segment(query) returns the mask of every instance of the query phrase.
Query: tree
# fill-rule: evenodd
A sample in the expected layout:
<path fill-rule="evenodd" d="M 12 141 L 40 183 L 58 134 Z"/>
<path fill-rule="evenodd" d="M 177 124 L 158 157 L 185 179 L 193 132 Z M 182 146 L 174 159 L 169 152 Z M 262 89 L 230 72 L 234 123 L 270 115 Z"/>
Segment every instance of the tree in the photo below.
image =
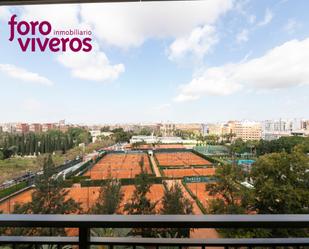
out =
<path fill-rule="evenodd" d="M 112 136 L 115 140 L 116 143 L 127 142 L 129 141 L 133 134 L 131 133 L 133 132 L 127 132 L 122 129 L 124 128 L 117 128 L 112 130 L 113 134 Z"/>
<path fill-rule="evenodd" d="M 215 145 L 219 143 L 220 137 L 217 135 L 206 135 L 205 138 L 206 143 L 211 145 Z"/>
<path fill-rule="evenodd" d="M 206 191 L 209 191 L 210 196 L 211 195 L 215 197 L 209 202 L 208 212 L 212 214 L 244 214 L 248 213 L 249 208 L 253 201 L 254 200 L 251 188 L 244 187 L 241 183 L 245 181 L 246 175 L 242 168 L 234 164 L 233 165 L 229 164 L 230 165 L 222 165 L 217 168 L 215 176 L 216 181 L 212 183 L 206 184 Z M 234 238 L 241 237 L 246 237 L 250 238 L 259 237 L 265 237 L 269 236 L 268 230 L 260 229 L 219 229 L 218 231 L 225 237 L 230 237 Z"/>
<path fill-rule="evenodd" d="M 143 158 L 139 164 L 141 169 L 141 173 L 135 177 L 135 190 L 129 202 L 125 204 L 124 209 L 125 212 L 130 215 L 148 215 L 157 213 L 155 209 L 158 202 L 152 202 L 151 199 L 147 197 L 147 194 L 150 193 L 150 189 L 152 185 L 150 179 L 150 175 L 146 171 L 144 167 L 144 163 Z M 143 237 L 149 237 L 155 235 L 152 229 L 143 228 L 141 229 L 133 229 L 131 234 L 140 235 Z"/>
<path fill-rule="evenodd" d="M 250 181 L 252 188 L 246 188 L 241 185 L 246 176 L 237 165 L 225 165 L 218 167 L 215 177 L 217 181 L 207 186 L 206 190 L 209 190 L 211 195 L 219 195 L 211 202 L 209 211 L 212 213 L 221 214 L 231 213 L 232 214 L 250 213 L 265 214 L 309 214 L 309 158 L 307 154 L 309 148 L 307 144 L 299 144 L 292 149 L 291 153 L 285 152 L 278 152 L 269 154 L 259 157 L 257 161 L 252 165 L 251 171 L 247 177 Z M 301 236 L 308 236 L 309 231 L 304 229 L 252 229 L 246 230 L 238 229 L 233 231 L 221 230 L 225 236 L 272 237 Z"/>
<path fill-rule="evenodd" d="M 110 127 L 109 126 L 105 126 L 101 128 L 100 131 L 103 132 L 109 132 L 110 131 Z"/>
<path fill-rule="evenodd" d="M 81 211 L 80 204 L 76 202 L 71 198 L 68 198 L 68 191 L 63 188 L 61 181 L 54 178 L 53 175 L 54 164 L 50 155 L 43 159 L 43 174 L 36 179 L 35 184 L 35 190 L 32 194 L 32 201 L 28 203 L 21 205 L 16 205 L 13 213 L 32 214 L 69 214 L 78 213 Z M 37 235 L 44 236 L 61 235 L 65 235 L 65 231 L 64 228 L 34 228 L 30 229 L 22 229 L 16 232 L 26 235 Z"/>
<path fill-rule="evenodd" d="M 81 128 L 73 127 L 75 128 L 69 128 L 68 133 L 72 138 L 73 141 L 75 145 L 82 143 L 89 144 L 87 143 L 91 142 L 91 137 L 90 133 L 86 130 Z"/>
<path fill-rule="evenodd" d="M 209 191 L 209 194 L 215 197 L 210 203 L 209 210 L 210 213 L 219 214 L 223 213 L 226 214 L 236 214 L 245 213 L 246 209 L 244 203 L 248 204 L 248 200 L 246 198 L 250 197 L 249 193 L 243 194 L 247 190 L 241 183 L 245 181 L 246 177 L 245 173 L 242 168 L 235 164 L 228 164 L 224 165 L 219 165 L 216 170 L 215 177 L 216 181 L 212 183 L 206 184 L 206 191 Z"/>
<path fill-rule="evenodd" d="M 282 137 L 278 139 L 269 141 L 261 140 L 257 146 L 256 148 L 257 152 L 258 155 L 262 155 L 270 153 L 279 152 L 284 152 L 291 153 L 293 149 L 296 145 L 308 143 L 309 139 L 308 137 L 290 136 L 292 137 Z"/>
<path fill-rule="evenodd" d="M 268 154 L 259 158 L 254 165 L 251 172 L 251 177 L 254 188 L 254 192 L 255 200 L 254 207 L 257 212 L 263 214 L 294 214 L 309 213 L 308 206 L 309 208 L 309 159 L 305 152 L 305 147 L 302 145 L 298 145 L 293 149 L 291 155 L 286 152 Z"/>
<path fill-rule="evenodd" d="M 113 214 L 117 213 L 120 204 L 122 200 L 124 195 L 122 191 L 121 190 L 121 182 L 115 179 L 113 179 L 109 178 L 101 188 L 99 197 L 94 207 L 92 208 L 91 213 L 96 214 Z"/>
<path fill-rule="evenodd" d="M 160 211 L 160 214 L 166 215 L 175 214 L 193 214 L 193 208 L 192 204 L 189 199 L 185 198 L 183 194 L 181 186 L 176 182 L 175 184 L 170 187 L 170 189 L 167 185 L 164 192 L 164 195 L 162 201 L 162 207 Z M 169 237 L 189 237 L 190 233 L 190 229 L 186 228 L 174 228 L 172 229 L 166 229 L 162 231 L 164 232 L 163 236 L 169 235 Z"/>
<path fill-rule="evenodd" d="M 42 133 L 38 133 L 30 132 L 26 134 L 20 134 L 0 133 L 0 148 L 4 148 L 2 149 L 4 156 L 4 158 L 8 158 L 15 154 L 23 156 L 27 155 L 51 153 L 58 151 L 65 153 L 69 149 L 82 143 L 88 144 L 91 140 L 91 136 L 87 130 L 80 128 L 71 128 L 66 132 L 62 132 L 58 130 L 51 130 L 47 132 Z"/>
<path fill-rule="evenodd" d="M 232 139 L 237 136 L 236 135 L 235 133 L 225 133 L 227 134 L 223 134 L 222 138 L 226 139 L 225 142 L 226 143 L 231 143 Z"/>
<path fill-rule="evenodd" d="M 140 135 L 146 136 L 150 136 L 152 133 L 152 132 L 151 128 L 145 127 L 144 127 L 137 133 Z"/>
<path fill-rule="evenodd" d="M 99 196 L 96 203 L 89 212 L 92 214 L 115 214 L 117 213 L 124 195 L 121 189 L 121 182 L 115 179 L 109 178 L 101 188 Z M 94 236 L 120 236 L 120 235 L 124 236 L 124 229 L 102 228 L 95 228 L 90 230 Z"/>
<path fill-rule="evenodd" d="M 250 148 L 246 145 L 248 144 L 240 138 L 238 138 L 231 144 L 230 148 L 231 152 L 234 156 L 234 154 L 239 154 L 246 153 L 250 152 Z"/>
<path fill-rule="evenodd" d="M 284 152 L 268 154 L 260 157 L 253 166 L 251 173 L 253 188 L 254 201 L 252 206 L 254 211 L 259 214 L 309 214 L 309 158 L 307 154 L 307 147 L 301 144 L 294 147 L 291 151 L 291 153 Z M 308 230 L 298 229 L 273 229 L 271 232 L 271 236 L 275 237 L 296 236 L 308 236 L 309 232 Z"/>

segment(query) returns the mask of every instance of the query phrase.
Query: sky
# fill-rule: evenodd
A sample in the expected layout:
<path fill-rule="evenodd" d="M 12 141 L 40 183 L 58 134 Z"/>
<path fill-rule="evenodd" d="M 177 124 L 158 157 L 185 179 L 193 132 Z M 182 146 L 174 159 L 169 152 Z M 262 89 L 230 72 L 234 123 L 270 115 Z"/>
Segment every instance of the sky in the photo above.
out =
<path fill-rule="evenodd" d="M 285 118 L 309 118 L 309 18 L 308 14 L 309 0 L 203 0 L 201 1 L 117 3 L 69 5 L 27 6 L 0 7 L 0 122 L 55 122 L 63 119 L 71 123 L 119 123 L 152 122 L 217 122 L 229 120 L 259 120 Z M 16 41 L 10 42 L 8 21 L 13 14 L 17 14 L 17 21 L 28 20 L 50 21 L 54 29 L 88 29 L 92 31 L 93 50 L 89 53 L 81 52 L 22 52 Z"/>

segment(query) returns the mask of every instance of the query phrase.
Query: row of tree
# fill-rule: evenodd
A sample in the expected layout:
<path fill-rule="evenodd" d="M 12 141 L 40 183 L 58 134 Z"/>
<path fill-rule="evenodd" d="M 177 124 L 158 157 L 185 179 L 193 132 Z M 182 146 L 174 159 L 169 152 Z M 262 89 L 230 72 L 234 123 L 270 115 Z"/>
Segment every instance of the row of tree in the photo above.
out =
<path fill-rule="evenodd" d="M 158 201 L 154 201 L 149 198 L 150 189 L 152 185 L 151 180 L 151 176 L 145 171 L 143 161 L 140 162 L 141 172 L 135 179 L 135 189 L 129 201 L 122 207 L 121 206 L 124 195 L 119 180 L 110 178 L 101 188 L 98 200 L 94 206 L 89 210 L 82 210 L 81 204 L 68 197 L 68 191 L 63 186 L 63 181 L 52 178 L 54 166 L 51 156 L 47 156 L 43 162 L 43 170 L 44 174 L 37 178 L 35 184 L 36 188 L 32 195 L 32 202 L 14 206 L 14 213 L 23 214 L 77 214 L 81 213 L 100 214 L 117 214 L 123 211 L 128 214 L 132 215 L 161 214 L 193 214 L 192 203 L 187 199 L 183 195 L 181 187 L 177 184 L 170 187 L 166 186 L 163 198 L 161 204 L 161 208 L 158 208 Z M 141 229 L 133 229 L 127 232 L 130 235 L 137 235 L 145 237 L 150 236 L 167 236 L 178 237 L 189 236 L 189 229 L 154 229 L 145 228 Z M 13 234 L 50 236 L 53 235 L 65 235 L 65 230 L 61 228 L 38 228 L 28 229 L 23 228 L 16 230 L 16 229 L 5 232 Z M 95 232 L 101 235 L 115 235 L 118 230 L 96 229 Z"/>
<path fill-rule="evenodd" d="M 56 151 L 60 151 L 63 153 L 81 143 L 87 144 L 91 141 L 91 137 L 88 131 L 81 128 L 71 128 L 66 132 L 62 132 L 58 130 L 53 130 L 43 133 L 35 133 L 31 132 L 26 134 L 22 134 L 0 133 L 0 160 L 8 158 L 14 155 L 35 155 L 48 153 L 52 153 Z"/>
<path fill-rule="evenodd" d="M 209 213 L 218 214 L 309 214 L 309 158 L 308 154 L 309 148 L 309 144 L 297 144 L 290 152 L 286 151 L 276 152 L 260 156 L 254 164 L 249 172 L 244 171 L 240 166 L 228 164 L 219 166 L 216 171 L 217 182 L 206 185 L 206 190 L 215 197 L 209 206 Z M 262 233 L 263 236 L 286 236 L 290 235 L 297 236 L 309 235 L 309 230 L 259 230 L 255 229 L 248 232 L 243 230 L 224 231 L 227 236 L 242 236 L 246 235 L 259 237 Z M 242 184 L 246 182 L 250 184 Z"/>
<path fill-rule="evenodd" d="M 268 140 L 250 141 L 244 141 L 241 139 L 236 139 L 230 146 L 231 153 L 235 154 L 252 153 L 258 156 L 267 154 L 272 153 L 285 151 L 289 153 L 291 153 L 291 152 L 296 145 L 303 144 L 309 144 L 309 137 L 289 136 L 291 137 L 282 137 L 278 139 L 274 140 L 266 141 Z"/>

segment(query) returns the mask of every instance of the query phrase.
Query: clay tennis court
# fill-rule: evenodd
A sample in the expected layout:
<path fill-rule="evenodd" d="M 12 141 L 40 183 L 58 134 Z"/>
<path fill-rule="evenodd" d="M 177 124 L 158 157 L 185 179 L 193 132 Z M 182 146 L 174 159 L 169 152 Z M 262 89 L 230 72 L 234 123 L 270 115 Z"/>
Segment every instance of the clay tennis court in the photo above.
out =
<path fill-rule="evenodd" d="M 215 168 L 186 168 L 182 169 L 166 169 L 162 170 L 164 175 L 165 176 L 171 178 L 182 178 L 186 176 L 207 176 L 214 175 L 215 173 Z"/>
<path fill-rule="evenodd" d="M 74 186 L 65 190 L 69 190 L 68 197 L 74 199 L 75 201 L 80 203 L 83 211 L 87 211 L 96 203 L 100 193 L 100 187 L 84 187 Z M 10 213 L 14 211 L 14 207 L 17 203 L 22 204 L 30 202 L 32 198 L 31 195 L 35 189 L 31 189 L 23 192 L 1 203 L 0 204 L 0 210 L 6 213 Z M 162 184 L 153 184 L 150 189 L 150 193 L 148 193 L 148 197 L 154 202 L 159 201 L 162 199 L 164 192 L 164 188 Z M 121 203 L 119 212 L 122 213 L 124 205 L 129 201 L 135 189 L 134 185 L 127 185 L 121 187 L 122 191 L 124 195 L 123 199 Z M 159 210 L 161 206 L 161 203 L 158 203 L 156 209 Z"/>
<path fill-rule="evenodd" d="M 147 195 L 148 198 L 153 202 L 158 202 L 156 206 L 156 211 L 159 211 L 162 206 L 161 201 L 164 194 L 164 186 L 161 184 L 155 184 L 151 186 L 150 191 Z M 134 192 L 135 188 L 133 185 L 129 185 L 127 186 L 123 186 L 123 189 L 124 197 L 120 205 L 120 212 L 124 214 L 123 207 L 124 209 L 125 204 L 129 202 Z"/>
<path fill-rule="evenodd" d="M 209 195 L 209 191 L 206 191 L 206 184 L 208 183 L 186 183 L 187 186 L 191 191 L 199 200 L 203 205 L 206 209 L 208 207 L 209 203 L 209 201 L 217 197 Z"/>
<path fill-rule="evenodd" d="M 171 166 L 179 166 L 183 167 L 194 166 L 210 166 L 211 162 L 191 152 L 175 152 L 171 153 L 155 153 L 155 156 L 160 166 L 166 167 Z"/>
<path fill-rule="evenodd" d="M 100 187 L 73 187 L 69 189 L 69 196 L 75 200 L 75 201 L 80 202 L 83 209 L 85 211 L 89 210 L 92 206 L 96 203 L 100 193 Z M 125 204 L 128 203 L 134 193 L 135 187 L 134 185 L 127 185 L 121 187 L 122 192 L 124 195 L 121 204 L 120 203 L 119 213 L 123 213 L 123 209 Z M 164 189 L 162 184 L 155 184 L 151 186 L 150 191 L 147 196 L 154 202 L 159 201 L 162 199 L 164 193 Z M 157 211 L 161 206 L 159 202 L 156 208 L 157 208 Z"/>
<path fill-rule="evenodd" d="M 130 154 L 126 153 L 121 153 L 117 154 L 108 154 L 104 157 L 92 168 L 83 175 L 90 176 L 91 179 L 105 179 L 110 177 L 115 178 L 121 179 L 126 178 L 133 178 L 141 172 L 140 165 L 141 160 L 143 160 L 145 169 L 147 173 L 152 173 L 148 156 L 144 153 L 134 153 Z"/>
<path fill-rule="evenodd" d="M 21 204 L 29 202 L 32 200 L 31 194 L 33 193 L 34 189 L 30 189 L 20 193 L 17 195 L 13 196 L 5 201 L 1 202 L 0 205 L 0 210 L 4 213 L 10 213 L 14 211 L 14 208 L 17 203 Z"/>

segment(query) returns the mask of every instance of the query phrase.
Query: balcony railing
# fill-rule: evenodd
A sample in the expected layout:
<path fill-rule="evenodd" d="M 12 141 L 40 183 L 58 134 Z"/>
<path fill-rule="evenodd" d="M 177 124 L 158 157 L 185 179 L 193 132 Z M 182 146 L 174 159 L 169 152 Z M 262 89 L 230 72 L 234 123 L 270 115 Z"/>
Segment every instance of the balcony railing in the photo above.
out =
<path fill-rule="evenodd" d="M 129 215 L 25 215 L 0 215 L 0 227 L 26 227 L 79 228 L 79 237 L 55 237 L 19 236 L 0 236 L 0 245 L 8 245 L 15 249 L 17 245 L 24 244 L 34 246 L 43 245 L 57 245 L 59 249 L 63 245 L 77 245 L 83 249 L 90 248 L 90 245 L 105 245 L 112 246 L 123 245 L 135 247 L 138 246 L 149 246 L 158 248 L 161 246 L 174 246 L 179 248 L 188 246 L 205 248 L 209 246 L 214 247 L 263 247 L 289 246 L 298 248 L 309 246 L 309 237 L 303 238 L 229 238 L 208 239 L 206 238 L 201 239 L 181 238 L 152 238 L 130 237 L 90 237 L 90 228 L 228 228 L 232 229 L 241 228 L 309 228 L 309 215 Z"/>

